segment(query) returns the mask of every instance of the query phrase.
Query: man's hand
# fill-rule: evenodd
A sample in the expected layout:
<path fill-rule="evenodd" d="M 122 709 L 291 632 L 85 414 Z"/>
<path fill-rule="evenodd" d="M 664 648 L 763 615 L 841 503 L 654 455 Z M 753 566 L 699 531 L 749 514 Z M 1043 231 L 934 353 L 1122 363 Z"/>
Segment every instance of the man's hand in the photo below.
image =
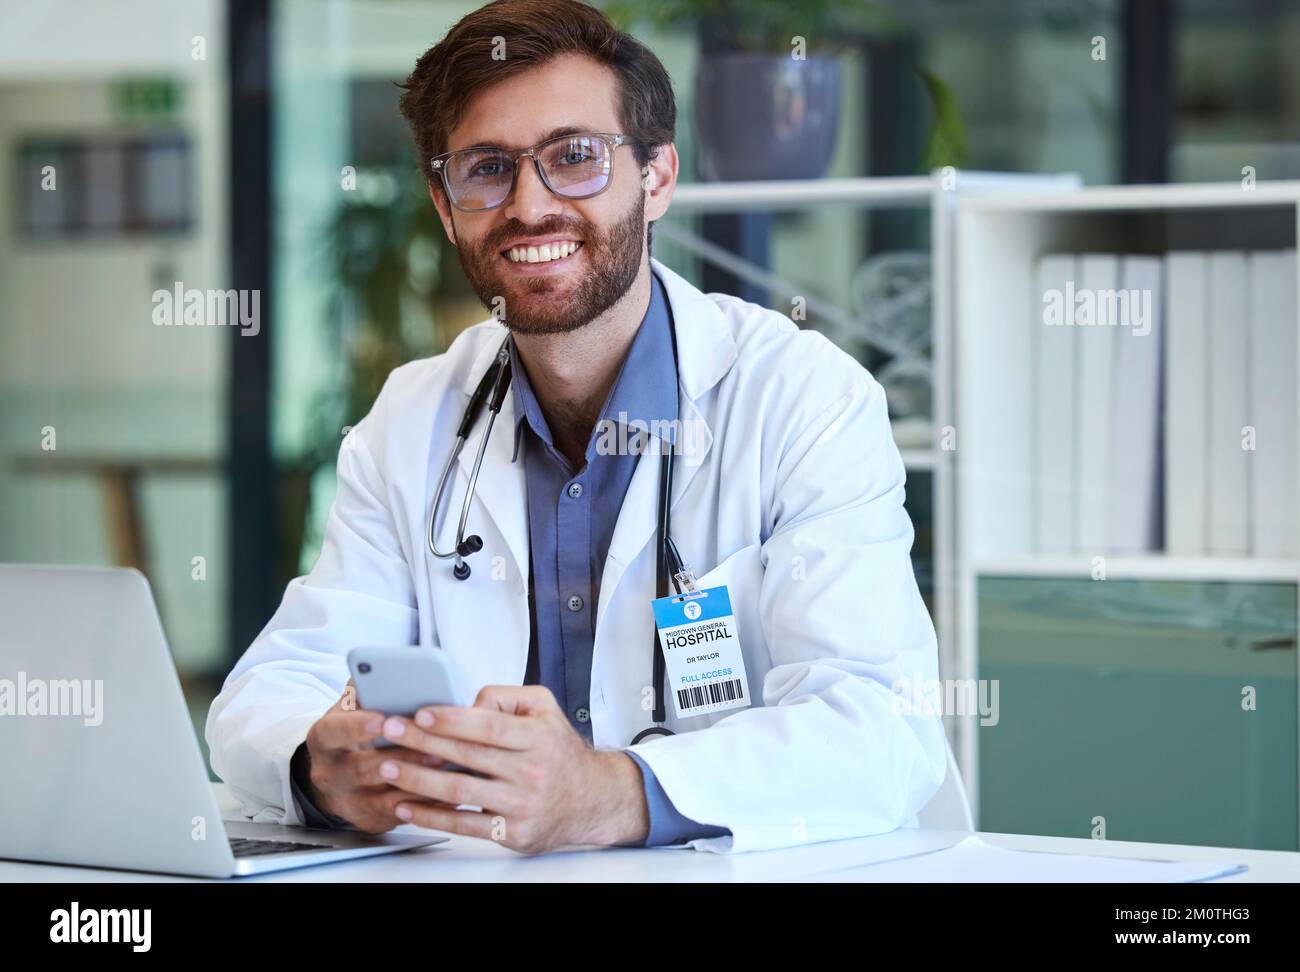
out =
<path fill-rule="evenodd" d="M 473 707 L 431 706 L 422 709 L 411 719 L 392 717 L 383 722 L 384 736 L 415 754 L 464 767 L 474 773 L 451 772 L 379 752 L 378 777 L 397 787 L 393 810 L 399 818 L 427 828 L 497 840 L 517 851 L 534 854 L 566 846 L 643 844 L 649 824 L 640 770 L 626 752 L 594 750 L 570 725 L 549 690 L 541 686 L 488 686 L 479 693 Z M 480 807 L 481 811 L 455 809 L 460 805 Z"/>
<path fill-rule="evenodd" d="M 374 748 L 372 740 L 379 736 L 385 718 L 383 714 L 357 709 L 353 687 L 350 680 L 341 699 L 310 728 L 305 741 L 310 765 L 307 795 L 320 810 L 343 819 L 364 832 L 375 834 L 391 830 L 403 822 L 394 815 L 394 807 L 399 803 L 411 801 L 411 795 L 394 789 L 379 774 L 380 763 L 394 760 L 413 765 L 439 765 L 439 761 L 410 750 Z"/>

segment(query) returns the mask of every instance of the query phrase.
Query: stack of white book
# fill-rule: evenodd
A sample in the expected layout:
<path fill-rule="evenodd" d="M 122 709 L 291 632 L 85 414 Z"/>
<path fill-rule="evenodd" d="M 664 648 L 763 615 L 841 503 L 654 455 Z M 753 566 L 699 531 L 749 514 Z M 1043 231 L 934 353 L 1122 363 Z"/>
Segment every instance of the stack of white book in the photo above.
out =
<path fill-rule="evenodd" d="M 1215 555 L 1291 558 L 1297 554 L 1298 482 L 1296 253 L 1292 251 L 1230 252 L 1171 252 L 1166 255 L 1048 254 L 1038 260 L 1034 291 L 1043 315 L 1034 328 L 1032 537 L 1039 553 Z"/>

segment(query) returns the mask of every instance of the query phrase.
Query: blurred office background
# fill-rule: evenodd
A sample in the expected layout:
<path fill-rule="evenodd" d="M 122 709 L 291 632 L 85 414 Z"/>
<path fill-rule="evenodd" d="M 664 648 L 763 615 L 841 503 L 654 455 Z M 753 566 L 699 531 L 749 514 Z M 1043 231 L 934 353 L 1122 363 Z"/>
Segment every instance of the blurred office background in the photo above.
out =
<path fill-rule="evenodd" d="M 487 316 L 465 283 L 421 185 L 393 83 L 475 3 L 420 0 L 0 0 L 0 403 L 0 561 L 137 565 L 151 580 L 197 727 L 234 660 L 274 611 L 287 580 L 313 564 L 333 489 L 333 463 L 343 431 L 363 416 L 389 368 L 443 349 L 462 328 Z M 944 166 L 1013 173 L 1074 173 L 1093 184 L 1237 181 L 1245 159 L 1264 181 L 1300 177 L 1300 0 L 919 0 L 873 3 L 791 2 L 774 35 L 807 34 L 809 54 L 834 64 L 806 107 L 823 137 L 817 177 L 921 176 Z M 776 280 L 818 297 L 828 312 L 808 314 L 886 381 L 899 445 L 908 461 L 917 576 L 928 598 L 935 588 L 932 406 L 937 378 L 927 369 L 931 214 L 924 200 L 887 206 L 776 206 L 736 212 L 683 207 L 655 237 L 654 255 L 704 287 L 791 309 Z M 1083 761 L 1110 766 L 1124 739 L 1098 739 L 1048 705 L 989 730 L 981 826 L 1087 836 L 1088 823 L 1039 807 L 1036 795 L 1066 786 Z M 696 123 L 698 77 L 723 77 L 729 51 L 764 47 L 727 20 L 704 16 L 716 3 L 617 4 L 670 70 L 678 95 L 682 183 L 788 175 L 782 172 L 726 171 L 725 134 Z M 1154 794 L 1109 836 L 1297 847 L 1294 586 L 1258 595 L 1279 600 L 1291 712 L 1269 723 L 1261 762 L 1263 811 L 1216 804 L 1199 831 L 1162 825 L 1180 793 Z M 153 294 L 182 288 L 259 290 L 260 328 L 157 326 Z M 1085 679 L 1094 616 L 1048 610 L 1030 639 L 1077 640 Z M 980 636 L 1015 640 L 1017 625 L 991 610 Z M 990 588 L 1001 612 L 1024 601 L 1014 589 Z M 1143 628 L 1132 637 L 1178 639 L 1178 617 L 1171 633 Z M 1195 677 L 1172 666 L 1160 686 Z M 1152 725 L 1168 722 L 1157 705 L 1145 714 Z M 741 262 L 708 259 L 718 248 Z"/>

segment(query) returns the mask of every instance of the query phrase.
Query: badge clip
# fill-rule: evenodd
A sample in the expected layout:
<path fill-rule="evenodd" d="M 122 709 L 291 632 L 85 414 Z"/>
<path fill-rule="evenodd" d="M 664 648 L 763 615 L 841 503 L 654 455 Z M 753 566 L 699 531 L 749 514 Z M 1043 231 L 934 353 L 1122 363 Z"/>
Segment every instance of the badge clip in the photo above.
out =
<path fill-rule="evenodd" d="M 679 596 L 673 599 L 673 603 L 679 603 L 690 598 L 708 597 L 707 592 L 702 592 L 698 590 L 696 575 L 684 562 L 675 543 L 671 538 L 667 538 L 666 545 L 672 579 Z"/>

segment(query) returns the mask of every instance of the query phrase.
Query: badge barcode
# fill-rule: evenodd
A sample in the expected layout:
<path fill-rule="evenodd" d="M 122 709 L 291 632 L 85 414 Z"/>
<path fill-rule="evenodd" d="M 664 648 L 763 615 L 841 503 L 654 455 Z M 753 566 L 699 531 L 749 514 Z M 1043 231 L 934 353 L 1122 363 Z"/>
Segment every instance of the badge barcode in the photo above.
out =
<path fill-rule="evenodd" d="M 732 701 L 744 698 L 742 682 L 738 679 L 721 682 L 717 682 L 678 690 L 678 704 L 681 709 L 686 709 Z"/>

